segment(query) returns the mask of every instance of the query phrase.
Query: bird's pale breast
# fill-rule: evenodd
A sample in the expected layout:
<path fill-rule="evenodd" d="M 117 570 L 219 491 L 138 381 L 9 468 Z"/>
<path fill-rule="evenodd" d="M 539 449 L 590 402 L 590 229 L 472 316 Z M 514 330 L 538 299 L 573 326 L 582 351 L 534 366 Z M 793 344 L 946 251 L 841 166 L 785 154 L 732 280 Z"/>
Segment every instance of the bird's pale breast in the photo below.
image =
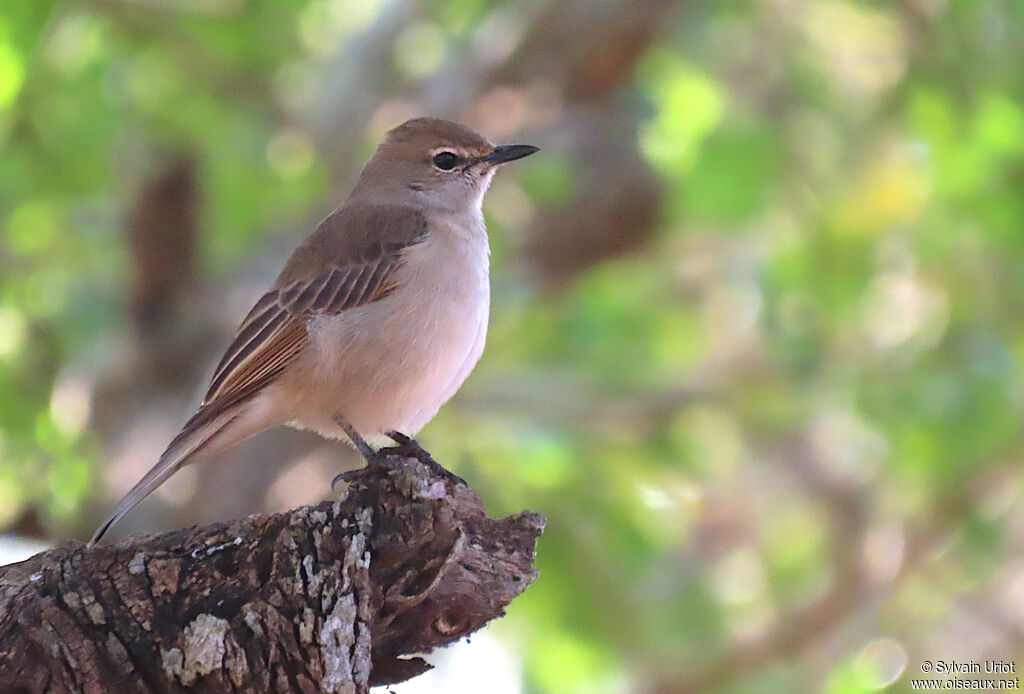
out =
<path fill-rule="evenodd" d="M 461 386 L 479 359 L 484 346 L 489 310 L 488 243 L 481 219 L 469 219 L 463 226 L 431 229 L 425 241 L 407 250 L 392 294 L 382 300 L 331 316 L 312 319 L 309 325 L 311 344 L 294 371 L 281 381 L 296 412 L 288 417 L 297 425 L 317 430 L 326 435 L 339 436 L 341 432 L 331 420 L 334 413 L 346 419 L 366 438 L 373 440 L 392 429 L 414 436 Z M 327 382 L 329 388 L 311 388 L 306 384 Z"/>

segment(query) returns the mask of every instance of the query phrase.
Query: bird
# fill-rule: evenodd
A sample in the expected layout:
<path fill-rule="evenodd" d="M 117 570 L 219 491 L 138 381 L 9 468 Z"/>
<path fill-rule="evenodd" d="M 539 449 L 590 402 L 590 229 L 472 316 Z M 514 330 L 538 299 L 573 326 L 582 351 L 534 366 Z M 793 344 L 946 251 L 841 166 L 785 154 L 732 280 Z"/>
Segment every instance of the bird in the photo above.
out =
<path fill-rule="evenodd" d="M 498 167 L 539 151 L 532 145 L 495 145 L 464 124 L 426 116 L 409 120 L 388 131 L 362 170 L 348 198 L 316 227 L 291 255 L 273 285 L 248 312 L 214 372 L 202 403 L 148 472 L 126 494 L 88 542 L 93 547 L 111 527 L 183 466 L 208 458 L 272 427 L 288 425 L 351 443 L 371 463 L 380 459 L 376 449 L 389 441 L 421 451 L 413 438 L 458 390 L 482 356 L 490 307 L 489 244 L 482 208 L 483 198 Z"/>

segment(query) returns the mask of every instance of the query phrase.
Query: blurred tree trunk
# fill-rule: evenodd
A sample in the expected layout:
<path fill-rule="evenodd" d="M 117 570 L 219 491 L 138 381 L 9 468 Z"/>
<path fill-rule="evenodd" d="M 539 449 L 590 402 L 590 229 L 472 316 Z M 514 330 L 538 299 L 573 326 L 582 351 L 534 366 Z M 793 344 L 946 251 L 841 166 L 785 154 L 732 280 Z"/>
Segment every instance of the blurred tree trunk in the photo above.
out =
<path fill-rule="evenodd" d="M 211 348 L 218 332 L 215 317 L 201 298 L 206 287 L 196 268 L 199 242 L 202 197 L 195 158 L 184 150 L 161 156 L 152 166 L 150 175 L 129 194 L 122 219 L 129 261 L 125 281 L 126 329 L 114 337 L 108 351 L 113 355 L 97 385 L 93 401 L 90 428 L 99 434 L 103 443 L 106 466 L 103 470 L 108 481 L 116 479 L 115 492 L 124 492 L 161 453 L 154 441 L 172 436 L 178 423 L 167 413 L 180 413 L 183 422 L 199 385 L 203 369 L 215 357 Z M 146 424 L 146 419 L 162 419 L 167 431 Z M 161 512 L 159 504 L 144 509 L 140 517 Z"/>
<path fill-rule="evenodd" d="M 488 75 L 488 82 L 502 84 L 556 83 L 563 106 L 556 131 L 573 171 L 573 190 L 567 201 L 541 208 L 529 231 L 524 248 L 526 259 L 535 268 L 542 284 L 550 288 L 565 287 L 577 274 L 597 263 L 643 247 L 651 238 L 657 225 L 663 189 L 640 151 L 638 131 L 643 113 L 636 89 L 630 86 L 637 62 L 659 36 L 671 12 L 679 12 L 683 4 L 672 0 L 638 0 L 611 4 L 581 1 L 551 3 L 536 19 L 511 58 Z"/>
<path fill-rule="evenodd" d="M 142 345 L 142 351 L 154 366 L 154 371 L 165 372 L 169 376 L 177 375 L 181 357 L 167 348 L 173 341 L 163 334 L 166 324 L 171 322 L 176 305 L 191 293 L 190 288 L 195 281 L 194 270 L 201 199 L 194 157 L 186 153 L 177 153 L 167 158 L 153 178 L 143 184 L 129 204 L 124 220 L 130 255 L 131 286 L 129 292 L 129 306 L 136 338 Z"/>

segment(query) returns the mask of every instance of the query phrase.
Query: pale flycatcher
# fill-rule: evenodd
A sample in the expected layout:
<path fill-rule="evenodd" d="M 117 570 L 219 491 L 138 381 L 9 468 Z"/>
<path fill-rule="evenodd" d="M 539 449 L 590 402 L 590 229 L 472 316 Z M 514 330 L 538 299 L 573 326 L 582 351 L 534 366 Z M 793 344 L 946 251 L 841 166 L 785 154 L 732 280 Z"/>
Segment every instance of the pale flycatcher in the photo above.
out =
<path fill-rule="evenodd" d="M 405 445 L 461 386 L 482 355 L 489 312 L 489 247 L 481 205 L 497 166 L 535 153 L 538 148 L 525 145 L 495 146 L 465 125 L 438 119 L 418 117 L 391 130 L 368 161 L 346 203 L 325 218 L 291 256 L 273 286 L 251 309 L 216 369 L 201 407 L 171 442 L 154 467 L 123 497 L 111 517 L 94 534 L 89 544 L 95 544 L 111 526 L 183 466 L 223 450 L 272 427 L 284 424 L 315 431 L 327 438 L 348 438 L 370 462 L 377 456 L 369 442 L 378 446 L 388 438 Z"/>

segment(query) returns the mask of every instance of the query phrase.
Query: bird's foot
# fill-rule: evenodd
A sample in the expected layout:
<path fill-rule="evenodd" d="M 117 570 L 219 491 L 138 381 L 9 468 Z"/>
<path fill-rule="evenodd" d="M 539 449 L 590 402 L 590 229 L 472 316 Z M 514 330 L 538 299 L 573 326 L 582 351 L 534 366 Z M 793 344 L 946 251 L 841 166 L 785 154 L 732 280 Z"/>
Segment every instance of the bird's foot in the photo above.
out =
<path fill-rule="evenodd" d="M 341 427 L 367 463 L 365 467 L 340 473 L 333 478 L 331 483 L 332 493 L 339 494 L 337 487 L 342 482 L 346 483 L 365 474 L 371 474 L 375 472 L 386 472 L 396 469 L 401 466 L 388 460 L 387 456 L 377 451 L 373 450 L 357 431 L 340 416 L 334 419 Z"/>
<path fill-rule="evenodd" d="M 339 494 L 338 485 L 350 482 L 354 479 L 373 474 L 384 474 L 402 468 L 402 462 L 390 460 L 385 453 L 371 451 L 369 455 L 364 454 L 366 466 L 350 470 L 337 474 L 331 481 L 332 493 Z"/>
<path fill-rule="evenodd" d="M 394 441 L 397 445 L 378 449 L 377 454 L 385 457 L 392 455 L 415 459 L 428 467 L 434 473 L 450 481 L 457 486 L 469 487 L 467 483 L 462 478 L 446 469 L 432 457 L 430 453 L 420 446 L 418 442 L 410 437 L 397 431 L 389 431 L 386 435 Z"/>
<path fill-rule="evenodd" d="M 460 477 L 447 470 L 413 439 L 397 431 L 386 432 L 388 436 L 398 445 L 381 448 L 375 452 L 353 428 L 341 418 L 336 419 L 368 464 L 360 469 L 347 471 L 335 476 L 331 483 L 332 490 L 338 495 L 338 485 L 343 482 L 348 482 L 367 474 L 390 472 L 401 468 L 403 459 L 413 458 L 425 465 L 435 474 L 451 482 L 456 486 L 468 487 L 467 483 Z"/>
<path fill-rule="evenodd" d="M 335 496 L 340 497 L 344 500 L 343 494 L 348 494 L 344 491 L 348 488 L 345 486 L 339 490 L 338 484 L 343 484 L 347 485 L 351 470 L 337 474 L 331 481 L 331 488 L 332 492 Z"/>

